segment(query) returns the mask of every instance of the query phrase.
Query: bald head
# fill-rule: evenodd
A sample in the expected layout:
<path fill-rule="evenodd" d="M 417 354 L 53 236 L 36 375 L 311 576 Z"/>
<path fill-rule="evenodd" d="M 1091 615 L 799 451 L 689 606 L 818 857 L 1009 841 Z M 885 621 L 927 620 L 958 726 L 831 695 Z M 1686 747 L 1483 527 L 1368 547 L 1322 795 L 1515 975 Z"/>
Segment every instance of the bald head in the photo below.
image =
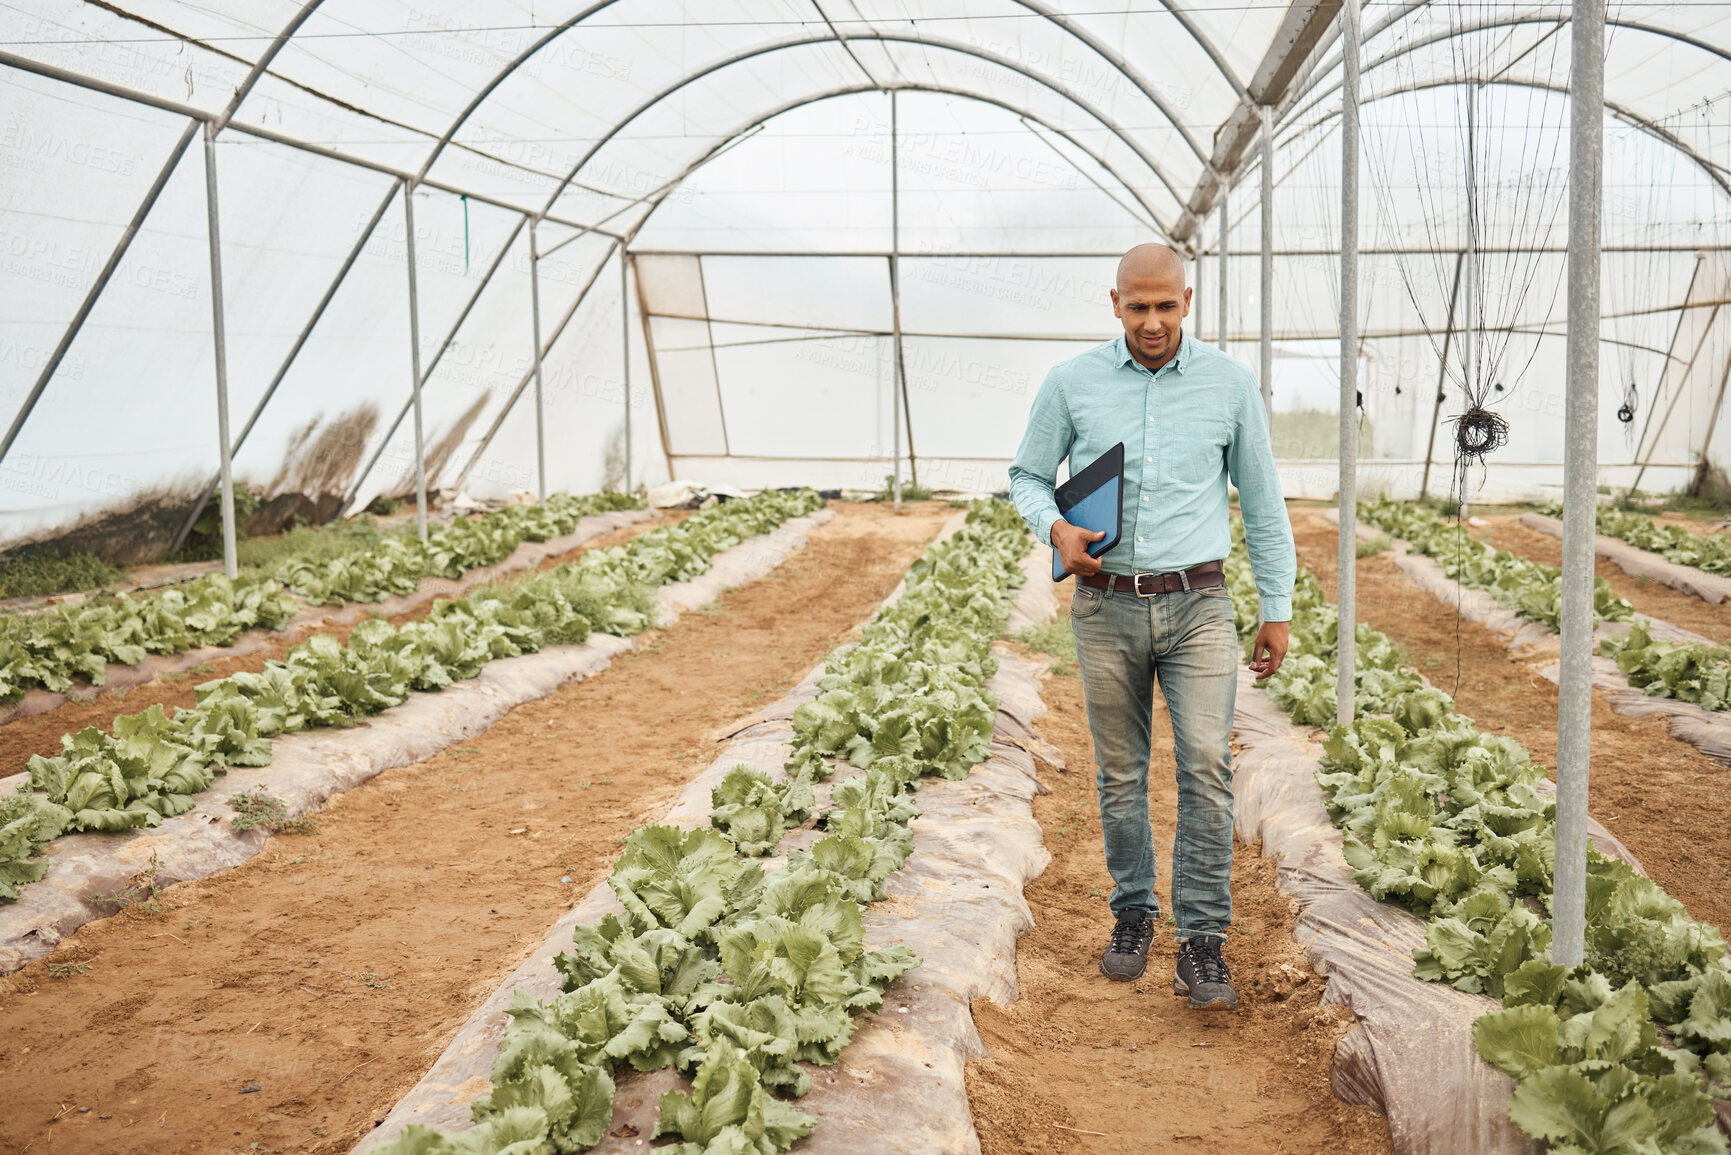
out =
<path fill-rule="evenodd" d="M 1191 294 L 1185 283 L 1185 264 L 1176 251 L 1164 244 L 1148 243 L 1131 248 L 1119 262 L 1115 288 L 1111 294 L 1114 312 L 1124 325 L 1126 346 L 1138 362 L 1150 369 L 1158 369 L 1172 359 L 1181 344 L 1181 325 L 1189 310 Z"/>
<path fill-rule="evenodd" d="M 1145 243 L 1132 248 L 1125 253 L 1118 265 L 1116 279 L 1117 288 L 1121 292 L 1133 281 L 1176 278 L 1181 290 L 1185 285 L 1185 272 L 1183 260 L 1173 247 L 1160 243 Z"/>

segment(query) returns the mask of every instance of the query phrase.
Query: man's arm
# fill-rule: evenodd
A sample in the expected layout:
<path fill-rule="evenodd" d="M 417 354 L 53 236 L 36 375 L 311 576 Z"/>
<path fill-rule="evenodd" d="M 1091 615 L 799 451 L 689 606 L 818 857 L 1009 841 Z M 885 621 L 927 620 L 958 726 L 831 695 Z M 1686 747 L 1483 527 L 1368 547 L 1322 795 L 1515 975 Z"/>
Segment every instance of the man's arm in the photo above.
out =
<path fill-rule="evenodd" d="M 1048 375 L 1037 393 L 1030 411 L 1025 433 L 1009 471 L 1011 499 L 1040 542 L 1051 544 L 1053 526 L 1061 521 L 1054 494 L 1058 466 L 1068 456 L 1074 436 L 1074 429 L 1060 382 L 1055 370 Z"/>
<path fill-rule="evenodd" d="M 1263 625 L 1253 645 L 1251 667 L 1263 679 L 1273 674 L 1280 666 L 1287 648 L 1292 593 L 1296 576 L 1296 556 L 1292 532 L 1273 455 L 1266 414 L 1260 395 L 1252 383 L 1246 387 L 1227 457 L 1229 475 L 1238 492 L 1245 528 L 1246 542 L 1259 595 Z"/>

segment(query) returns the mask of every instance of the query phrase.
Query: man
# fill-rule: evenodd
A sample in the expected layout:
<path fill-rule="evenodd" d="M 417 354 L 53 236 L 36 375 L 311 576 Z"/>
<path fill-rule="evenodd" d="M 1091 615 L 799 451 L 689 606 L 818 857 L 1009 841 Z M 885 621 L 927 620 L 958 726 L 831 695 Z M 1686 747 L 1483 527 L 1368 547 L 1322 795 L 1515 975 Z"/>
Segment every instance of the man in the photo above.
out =
<path fill-rule="evenodd" d="M 1014 503 L 1041 540 L 1050 542 L 1076 581 L 1071 614 L 1095 754 L 1107 866 L 1116 885 L 1108 901 L 1117 921 L 1099 968 L 1108 978 L 1127 982 L 1142 976 L 1159 912 L 1148 796 L 1153 684 L 1158 681 L 1172 721 L 1178 785 L 1177 824 L 1170 889 L 1179 951 L 1174 990 L 1198 1007 L 1236 1007 L 1237 999 L 1221 950 L 1231 919 L 1230 881 L 1233 831 L 1229 737 L 1233 724 L 1238 649 L 1232 604 L 1220 564 L 1230 550 L 1228 479 L 1237 487 L 1263 619 L 1248 664 L 1261 680 L 1277 671 L 1287 650 L 1296 557 L 1257 382 L 1244 365 L 1182 333 L 1191 298 L 1181 258 L 1168 246 L 1144 243 L 1122 257 L 1111 299 L 1124 335 L 1051 369 L 1034 401 L 1026 432 L 1009 473 Z M 1121 541 L 1097 560 L 1085 550 L 1105 536 L 1062 521 L 1053 496 L 1059 463 L 1068 458 L 1076 474 L 1120 441 L 1126 448 Z"/>

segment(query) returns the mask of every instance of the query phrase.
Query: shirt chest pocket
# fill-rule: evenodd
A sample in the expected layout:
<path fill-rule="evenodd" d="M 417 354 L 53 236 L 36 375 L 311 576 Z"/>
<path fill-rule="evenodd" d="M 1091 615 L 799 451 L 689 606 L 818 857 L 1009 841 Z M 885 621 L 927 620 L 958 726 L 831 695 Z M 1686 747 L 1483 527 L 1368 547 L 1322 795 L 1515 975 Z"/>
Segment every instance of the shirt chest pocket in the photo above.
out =
<path fill-rule="evenodd" d="M 1189 485 L 1207 484 L 1220 476 L 1225 467 L 1225 451 L 1230 438 L 1227 423 L 1219 421 L 1173 421 L 1159 423 L 1162 475 L 1166 480 Z"/>

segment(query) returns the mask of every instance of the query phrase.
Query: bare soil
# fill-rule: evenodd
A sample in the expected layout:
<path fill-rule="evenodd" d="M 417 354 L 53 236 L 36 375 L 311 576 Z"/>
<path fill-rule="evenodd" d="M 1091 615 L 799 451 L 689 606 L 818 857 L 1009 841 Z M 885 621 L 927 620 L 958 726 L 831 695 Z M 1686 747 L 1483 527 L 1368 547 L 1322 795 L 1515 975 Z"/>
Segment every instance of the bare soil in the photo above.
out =
<path fill-rule="evenodd" d="M 52 957 L 0 982 L 0 1075 L 8 1094 L 0 1119 L 0 1150 L 12 1152 L 347 1152 L 427 1070 L 458 1028 L 543 937 L 546 929 L 606 875 L 627 832 L 662 815 L 686 782 L 711 760 L 723 724 L 786 692 L 886 596 L 952 510 L 927 502 L 896 517 L 884 506 L 848 504 L 775 572 L 690 615 L 600 674 L 518 708 L 481 736 L 332 799 L 312 835 L 274 837 L 257 857 L 232 872 L 166 890 L 159 898 L 80 929 Z"/>
<path fill-rule="evenodd" d="M 1609 559 L 1597 557 L 1596 575 L 1608 581 L 1616 593 L 1630 602 L 1637 611 L 1702 635 L 1722 644 L 1731 644 L 1731 601 L 1713 605 L 1689 594 L 1644 577 L 1631 576 Z M 1489 526 L 1477 534 L 1497 547 L 1552 566 L 1561 566 L 1561 540 L 1523 525 L 1518 517 L 1488 517 Z"/>
<path fill-rule="evenodd" d="M 1059 669 L 1041 689 L 1050 711 L 1035 728 L 1066 756 L 1067 773 L 1042 768 L 1041 781 L 1052 789 L 1033 805 L 1054 861 L 1026 891 L 1037 925 L 1017 946 L 1018 1000 L 1006 1007 L 976 999 L 973 1014 L 991 1054 L 967 1066 L 970 1103 L 985 1155 L 1194 1151 L 1379 1153 L 1392 1151 L 1386 1121 L 1368 1108 L 1346 1106 L 1333 1097 L 1329 1083 L 1334 1044 L 1352 1023 L 1344 1006 L 1318 1006 L 1324 982 L 1312 974 L 1293 936 L 1296 905 L 1275 889 L 1275 866 L 1253 847 L 1238 847 L 1233 874 L 1234 923 L 1225 953 L 1243 1002 L 1236 1012 L 1197 1012 L 1170 991 L 1176 956 L 1170 923 L 1160 926 L 1143 980 L 1133 983 L 1110 982 L 1098 973 L 1099 956 L 1112 931 L 1092 749 L 1079 677 Z M 1164 889 L 1175 820 L 1176 792 L 1169 720 L 1157 693 L 1150 796 Z M 1060 588 L 1061 614 L 1067 613 L 1068 583 Z"/>
<path fill-rule="evenodd" d="M 317 634 L 329 634 L 345 644 L 356 624 L 303 627 L 280 635 L 266 634 L 267 646 L 247 654 L 206 662 L 180 673 L 160 676 L 142 684 L 118 690 L 102 690 L 85 700 L 70 700 L 51 710 L 0 725 L 0 777 L 22 772 L 31 755 L 53 756 L 61 752 L 61 736 L 92 726 L 107 729 L 116 715 L 138 713 L 160 703 L 170 714 L 177 707 L 190 708 L 196 704 L 195 686 L 240 672 L 259 672 L 269 660 L 283 660 L 290 649 Z M 573 550 L 545 560 L 537 569 L 545 569 L 573 561 L 587 550 L 622 544 L 648 530 L 683 517 L 682 513 L 661 512 L 655 518 L 591 539 Z M 416 610 L 387 618 L 394 626 L 417 620 L 429 614 L 441 595 Z M 81 693 L 90 693 L 89 687 L 79 683 Z"/>
<path fill-rule="evenodd" d="M 1671 736 L 1663 717 L 1632 718 L 1615 713 L 1602 693 L 1595 690 L 1592 712 L 1591 814 L 1631 849 L 1649 874 L 1698 918 L 1724 928 L 1731 927 L 1731 830 L 1722 817 L 1731 810 L 1731 769 Z M 1390 636 L 1432 683 L 1454 695 L 1458 708 L 1485 729 L 1521 740 L 1536 761 L 1552 767 L 1557 751 L 1558 691 L 1539 671 L 1555 658 L 1512 655 L 1500 635 L 1466 619 L 1409 580 L 1386 553 L 1357 560 L 1357 618 Z M 1336 587 L 1337 526 L 1312 511 L 1292 510 L 1300 564 L 1310 569 L 1333 598 Z M 1497 544 L 1554 564 L 1559 553 L 1542 554 L 1539 547 L 1557 540 L 1526 529 L 1534 542 L 1499 526 Z M 1638 609 L 1675 621 L 1655 592 L 1684 596 L 1666 587 L 1651 585 L 1639 590 Z M 1633 583 L 1619 570 L 1601 561 L 1600 574 Z M 1687 598 L 1702 609 L 1731 617 L 1724 609 Z"/>

